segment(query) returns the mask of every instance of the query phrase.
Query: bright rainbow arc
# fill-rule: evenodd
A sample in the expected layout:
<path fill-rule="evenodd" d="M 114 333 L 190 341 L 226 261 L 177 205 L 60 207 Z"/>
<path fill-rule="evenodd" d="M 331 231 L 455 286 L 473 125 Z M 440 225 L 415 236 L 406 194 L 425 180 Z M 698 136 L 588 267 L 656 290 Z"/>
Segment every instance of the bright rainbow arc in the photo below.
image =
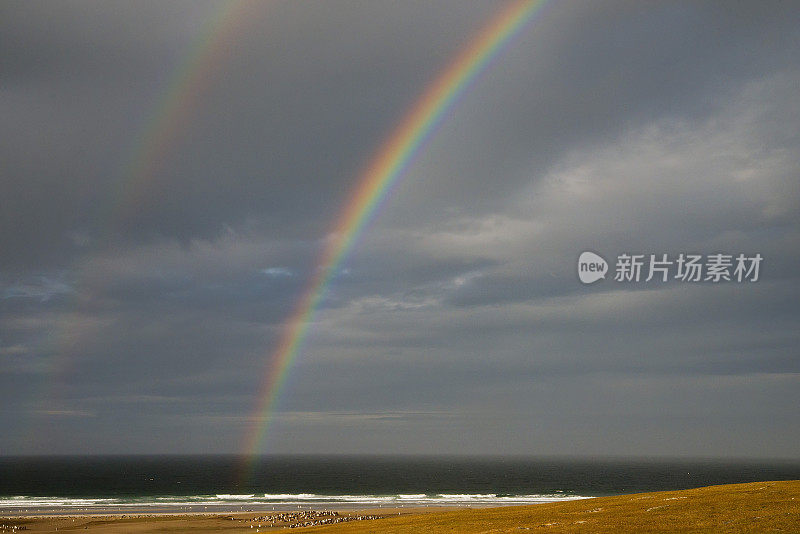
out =
<path fill-rule="evenodd" d="M 546 0 L 518 0 L 508 5 L 491 20 L 421 96 L 380 148 L 360 176 L 354 193 L 338 217 L 313 275 L 287 321 L 279 342 L 272 354 L 246 443 L 245 454 L 251 464 L 259 452 L 273 414 L 273 409 L 289 370 L 301 347 L 317 309 L 344 258 L 348 255 L 389 190 L 403 173 L 438 124 L 472 82 L 502 49 L 534 16 L 546 4 Z"/>

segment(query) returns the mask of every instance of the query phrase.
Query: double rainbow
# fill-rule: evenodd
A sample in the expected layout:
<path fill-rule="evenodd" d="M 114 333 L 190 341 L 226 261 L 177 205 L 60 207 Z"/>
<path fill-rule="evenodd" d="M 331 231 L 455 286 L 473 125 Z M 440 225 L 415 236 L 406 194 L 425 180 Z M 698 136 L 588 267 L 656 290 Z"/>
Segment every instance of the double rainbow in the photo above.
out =
<path fill-rule="evenodd" d="M 458 55 L 424 92 L 381 146 L 358 179 L 355 189 L 331 229 L 329 239 L 319 260 L 315 271 L 287 320 L 278 344 L 269 358 L 269 363 L 246 441 L 245 453 L 251 462 L 260 451 L 272 417 L 275 403 L 280 394 L 292 362 L 297 357 L 315 313 L 340 265 L 358 240 L 392 185 L 401 177 L 411 161 L 470 84 L 517 34 L 529 23 L 545 4 L 545 0 L 517 0 L 504 7 Z"/>

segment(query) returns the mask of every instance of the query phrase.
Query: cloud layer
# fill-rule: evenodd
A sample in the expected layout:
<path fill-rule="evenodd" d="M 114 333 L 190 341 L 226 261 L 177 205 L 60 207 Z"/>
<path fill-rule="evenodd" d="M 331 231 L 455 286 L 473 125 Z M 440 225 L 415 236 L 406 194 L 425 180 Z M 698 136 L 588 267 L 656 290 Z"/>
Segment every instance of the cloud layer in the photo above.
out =
<path fill-rule="evenodd" d="M 800 431 L 794 407 L 800 404 L 798 344 L 800 235 L 799 15 L 782 3 L 735 7 L 713 3 L 643 5 L 609 2 L 584 5 L 553 2 L 481 75 L 419 154 L 335 278 L 283 390 L 264 452 L 343 452 L 793 456 Z M 196 104 L 146 184 L 125 182 L 149 119 L 222 3 L 7 2 L 0 17 L 3 119 L 0 147 L 0 363 L 0 450 L 9 453 L 239 452 L 250 424 L 271 351 L 316 262 L 332 224 L 370 155 L 426 87 L 502 4 L 485 2 L 299 4 L 284 2 L 243 4 L 245 14 L 202 82 L 182 93 Z M 758 283 L 580 284 L 575 273 L 577 256 L 588 249 L 611 259 L 626 253 L 760 253 L 765 259 Z"/>

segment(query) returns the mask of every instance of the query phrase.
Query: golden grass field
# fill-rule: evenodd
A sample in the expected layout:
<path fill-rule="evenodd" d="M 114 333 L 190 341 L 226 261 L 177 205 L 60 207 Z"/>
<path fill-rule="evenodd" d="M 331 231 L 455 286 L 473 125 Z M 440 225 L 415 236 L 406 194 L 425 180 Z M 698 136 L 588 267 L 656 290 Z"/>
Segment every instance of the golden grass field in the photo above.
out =
<path fill-rule="evenodd" d="M 317 527 L 304 527 L 290 531 L 340 534 L 373 532 L 388 533 L 449 532 L 453 533 L 585 532 L 800 532 L 800 481 L 780 481 L 714 486 L 688 490 L 637 494 L 514 507 L 463 509 L 448 511 L 403 510 L 400 515 L 388 515 L 380 519 L 349 522 Z M 199 516 L 178 516 L 172 515 L 126 518 L 110 516 L 0 519 L 1 525 L 23 527 L 29 532 L 63 532 L 119 533 L 173 533 L 184 532 L 207 533 L 273 531 L 285 528 L 285 523 L 270 527 L 249 520 L 263 513 L 227 514 Z"/>

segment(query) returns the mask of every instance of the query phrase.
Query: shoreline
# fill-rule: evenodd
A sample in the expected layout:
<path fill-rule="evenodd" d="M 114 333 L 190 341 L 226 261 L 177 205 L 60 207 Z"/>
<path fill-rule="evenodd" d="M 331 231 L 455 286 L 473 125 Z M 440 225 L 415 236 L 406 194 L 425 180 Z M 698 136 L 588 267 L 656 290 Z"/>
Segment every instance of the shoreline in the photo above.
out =
<path fill-rule="evenodd" d="M 663 532 L 682 530 L 700 532 L 725 532 L 762 531 L 772 529 L 796 532 L 800 521 L 800 480 L 792 481 L 771 481 L 715 486 L 684 490 L 641 493 L 521 506 L 438 508 L 434 507 L 376 508 L 353 511 L 321 510 L 316 511 L 150 514 L 72 514 L 53 516 L 0 516 L 0 531 L 53 532 L 57 529 L 78 529 L 96 533 L 147 532 L 170 530 L 201 532 L 270 532 L 277 528 L 304 528 L 303 532 L 331 532 L 335 533 L 384 532 L 455 531 L 459 532 L 514 531 L 521 529 L 547 529 L 551 532 L 573 531 L 612 532 L 616 531 Z"/>
<path fill-rule="evenodd" d="M 368 510 L 412 510 L 425 509 L 438 510 L 532 505 L 592 498 L 597 496 L 563 494 L 503 496 L 486 494 L 478 495 L 441 495 L 435 496 L 419 494 L 386 496 L 374 495 L 325 496 L 317 495 L 315 499 L 289 500 L 268 502 L 257 497 L 253 500 L 232 500 L 225 502 L 191 502 L 192 496 L 185 497 L 189 501 L 163 502 L 164 497 L 137 498 L 137 502 L 105 502 L 113 499 L 102 497 L 74 497 L 75 504 L 68 504 L 71 498 L 49 497 L 31 497 L 19 496 L 0 499 L 0 517 L 17 517 L 98 516 L 113 515 L 118 516 L 223 514 L 262 513 L 317 510 L 323 509 L 344 512 L 354 512 Z"/>
<path fill-rule="evenodd" d="M 324 508 L 283 508 L 272 510 L 223 511 L 193 512 L 158 511 L 146 512 L 127 512 L 105 511 L 82 513 L 56 512 L 46 512 L 39 514 L 18 514 L 0 513 L 0 520 L 11 519 L 50 519 L 73 518 L 108 518 L 119 519 L 123 518 L 132 519 L 174 517 L 193 517 L 204 518 L 224 516 L 237 516 L 248 517 L 254 514 L 273 514 L 307 512 L 311 511 L 318 512 L 328 511 L 343 514 L 366 514 L 391 516 L 395 515 L 444 512 L 472 509 L 504 508 L 513 506 L 470 505 L 468 506 L 443 505 L 439 506 L 421 506 L 374 508 L 352 508 L 346 507 Z M 526 506 L 537 506 L 537 504 L 531 504 Z M 596 498 L 588 497 L 583 500 Z"/>

